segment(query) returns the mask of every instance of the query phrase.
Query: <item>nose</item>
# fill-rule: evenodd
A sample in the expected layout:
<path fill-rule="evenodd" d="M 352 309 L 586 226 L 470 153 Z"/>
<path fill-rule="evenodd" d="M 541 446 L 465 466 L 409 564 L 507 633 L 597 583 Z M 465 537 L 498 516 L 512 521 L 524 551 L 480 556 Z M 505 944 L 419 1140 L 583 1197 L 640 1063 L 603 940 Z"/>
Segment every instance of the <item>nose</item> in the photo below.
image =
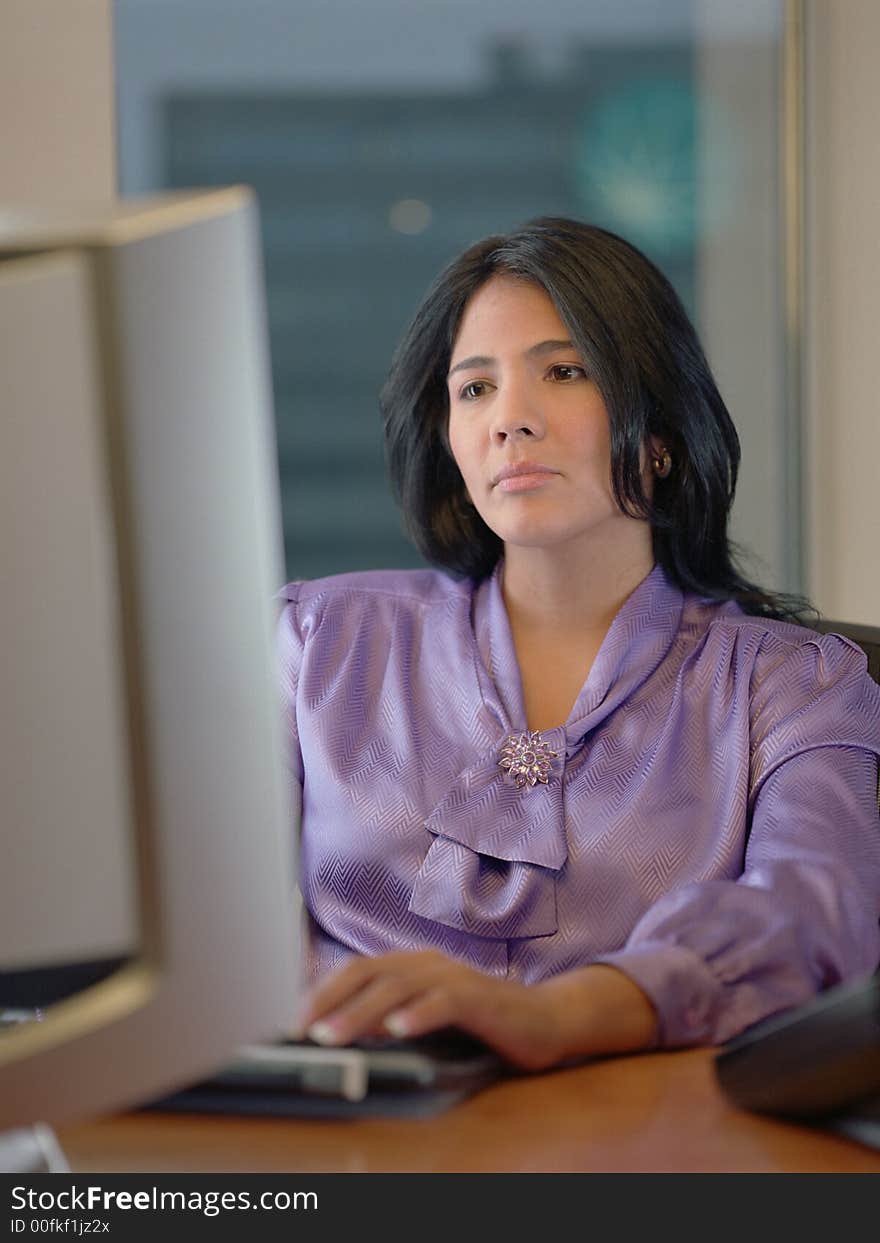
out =
<path fill-rule="evenodd" d="M 537 404 L 517 385 L 511 385 L 497 392 L 493 404 L 490 434 L 494 443 L 503 444 L 509 439 L 514 440 L 542 439 L 546 430 L 544 419 Z"/>

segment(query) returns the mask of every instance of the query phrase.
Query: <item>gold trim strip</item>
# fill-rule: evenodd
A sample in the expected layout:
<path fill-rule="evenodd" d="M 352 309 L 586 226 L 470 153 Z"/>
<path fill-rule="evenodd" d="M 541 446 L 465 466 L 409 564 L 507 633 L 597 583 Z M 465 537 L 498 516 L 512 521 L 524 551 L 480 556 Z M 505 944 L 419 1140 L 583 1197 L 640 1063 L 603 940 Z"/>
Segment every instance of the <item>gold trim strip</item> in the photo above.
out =
<path fill-rule="evenodd" d="M 0 1035 L 0 1069 L 58 1047 L 124 1020 L 144 1007 L 156 993 L 160 981 L 157 969 L 142 963 L 134 963 L 122 968 L 106 979 L 46 1009 L 45 1021 L 26 1021 L 3 1029 Z"/>

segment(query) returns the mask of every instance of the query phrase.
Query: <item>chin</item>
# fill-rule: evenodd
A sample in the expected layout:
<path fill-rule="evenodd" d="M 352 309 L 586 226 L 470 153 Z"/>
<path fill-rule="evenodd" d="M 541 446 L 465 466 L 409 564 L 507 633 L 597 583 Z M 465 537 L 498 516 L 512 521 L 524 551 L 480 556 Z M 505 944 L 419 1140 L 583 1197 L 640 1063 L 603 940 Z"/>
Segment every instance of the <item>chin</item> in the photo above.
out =
<path fill-rule="evenodd" d="M 506 547 L 541 549 L 550 549 L 564 546 L 586 533 L 582 531 L 536 529 L 534 523 L 523 529 L 496 531 Z"/>

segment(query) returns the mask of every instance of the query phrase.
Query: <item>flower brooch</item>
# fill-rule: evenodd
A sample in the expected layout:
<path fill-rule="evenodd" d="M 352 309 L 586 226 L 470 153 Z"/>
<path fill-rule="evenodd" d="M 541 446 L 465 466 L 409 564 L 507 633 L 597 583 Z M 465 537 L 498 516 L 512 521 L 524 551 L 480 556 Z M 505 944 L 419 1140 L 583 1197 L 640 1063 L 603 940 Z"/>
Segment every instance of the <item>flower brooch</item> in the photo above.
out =
<path fill-rule="evenodd" d="M 551 750 L 539 732 L 527 732 L 512 734 L 505 741 L 498 764 L 513 780 L 517 788 L 532 787 L 539 783 L 548 784 L 552 760 L 559 754 Z"/>

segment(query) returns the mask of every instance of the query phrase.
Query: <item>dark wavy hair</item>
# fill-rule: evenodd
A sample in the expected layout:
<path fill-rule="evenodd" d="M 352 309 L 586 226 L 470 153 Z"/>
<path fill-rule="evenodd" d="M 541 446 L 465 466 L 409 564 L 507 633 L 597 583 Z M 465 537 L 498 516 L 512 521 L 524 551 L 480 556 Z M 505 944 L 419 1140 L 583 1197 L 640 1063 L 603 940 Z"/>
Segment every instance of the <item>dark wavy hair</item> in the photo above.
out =
<path fill-rule="evenodd" d="M 426 560 L 459 576 L 480 580 L 490 574 L 502 553 L 502 542 L 473 508 L 448 444 L 447 370 L 464 309 L 472 295 L 494 274 L 506 274 L 530 281 L 547 291 L 604 399 L 610 419 L 611 480 L 616 501 L 625 514 L 650 521 L 655 558 L 671 581 L 706 598 L 737 601 L 746 612 L 797 621 L 810 607 L 804 598 L 767 592 L 746 579 L 737 568 L 727 529 L 740 460 L 739 440 L 696 333 L 677 294 L 661 271 L 633 245 L 603 229 L 565 218 L 547 217 L 531 220 L 515 231 L 476 242 L 446 267 L 429 290 L 396 351 L 381 396 L 387 467 L 409 536 Z M 639 453 L 656 436 L 669 450 L 673 464 L 667 479 L 655 479 L 652 500 L 643 491 Z"/>

